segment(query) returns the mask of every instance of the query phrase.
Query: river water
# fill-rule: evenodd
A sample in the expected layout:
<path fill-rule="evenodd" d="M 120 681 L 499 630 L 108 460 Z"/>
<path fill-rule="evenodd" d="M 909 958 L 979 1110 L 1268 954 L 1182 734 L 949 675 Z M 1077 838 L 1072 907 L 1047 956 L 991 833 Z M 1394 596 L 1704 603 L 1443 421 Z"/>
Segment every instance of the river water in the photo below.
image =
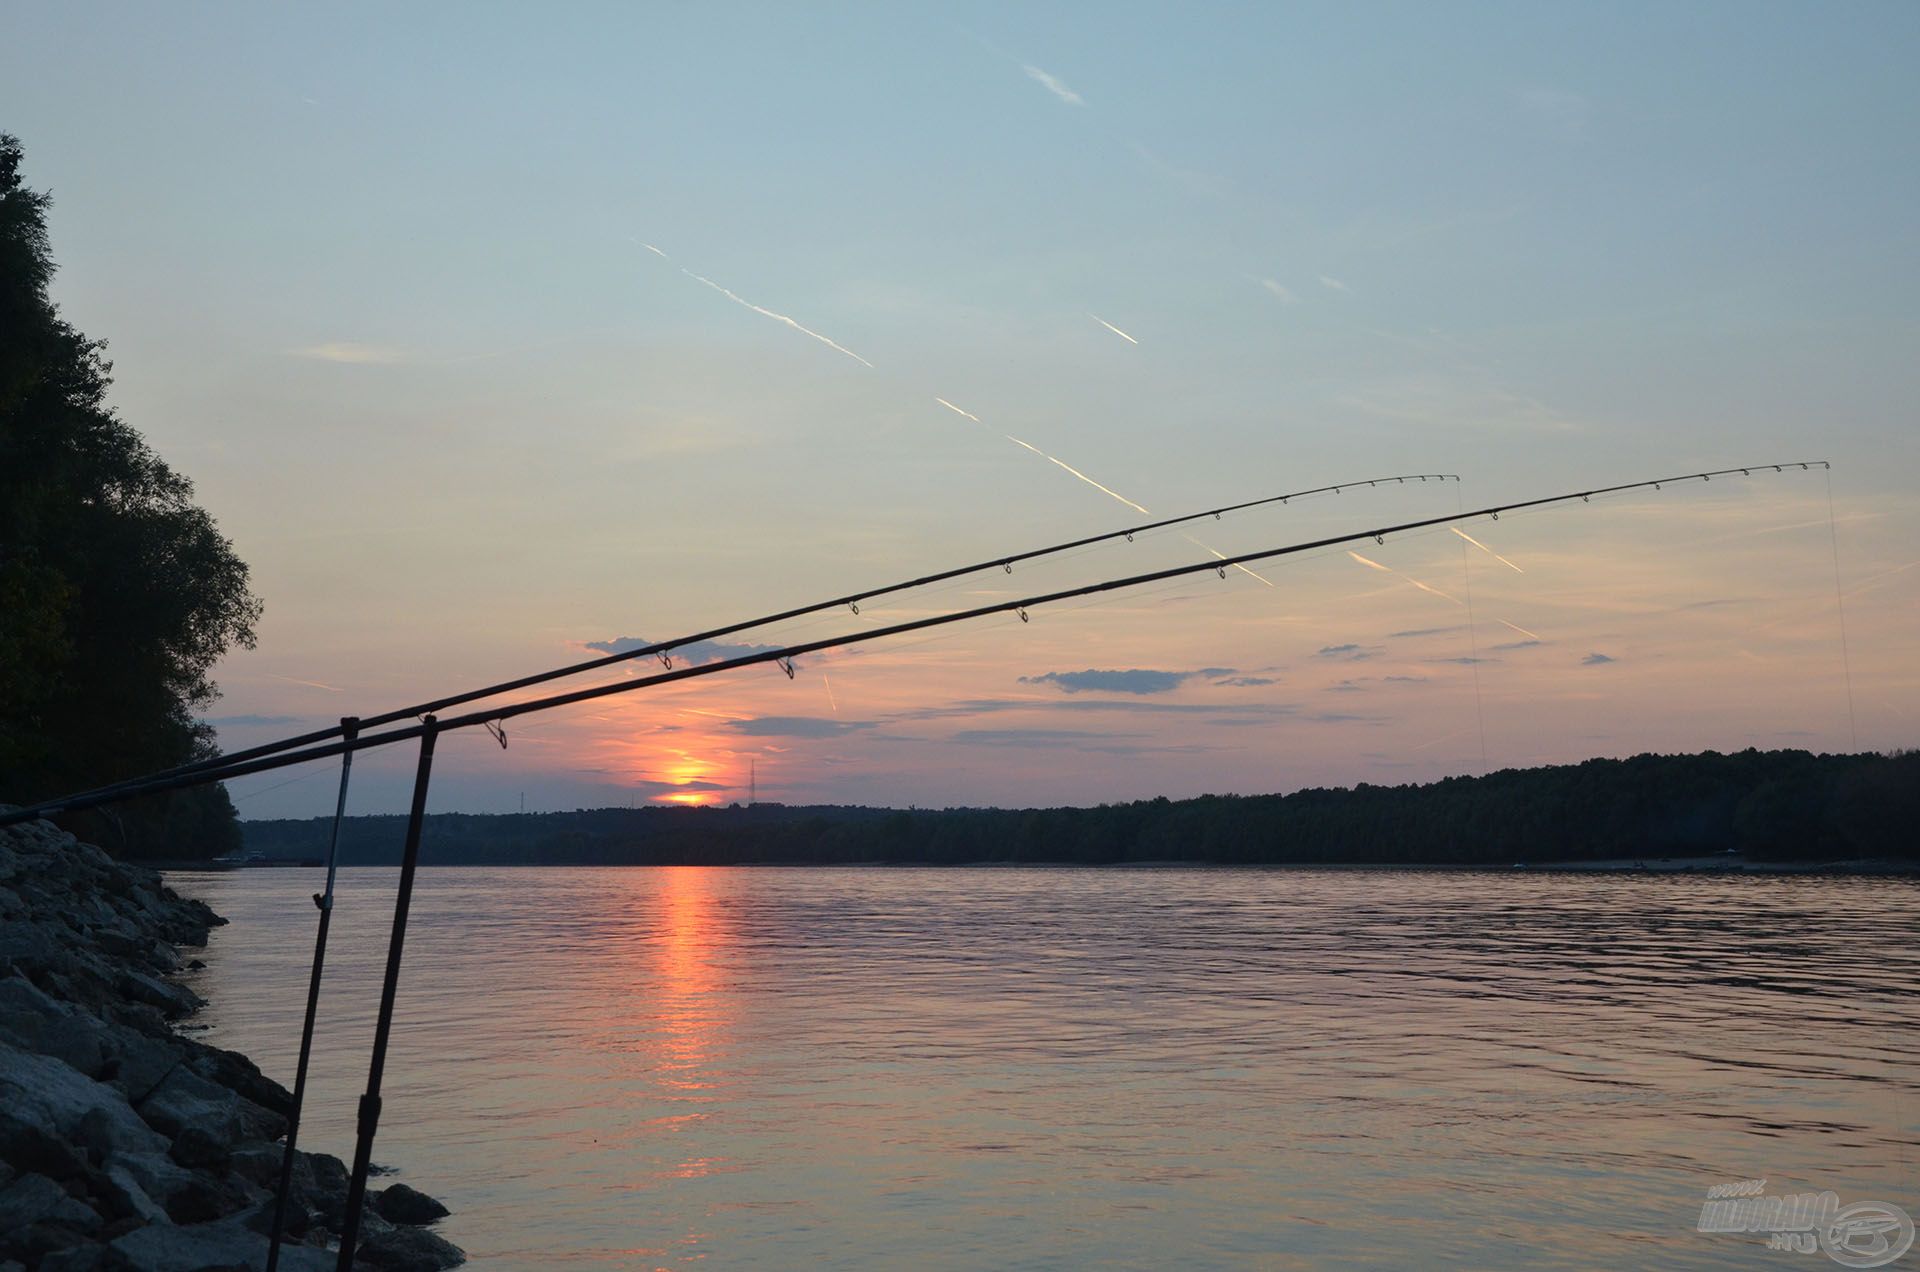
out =
<path fill-rule="evenodd" d="M 1825 1190 L 1919 1210 L 1920 884 L 1903 880 L 1368 871 L 1157 869 L 425 869 L 416 891 L 376 1158 L 453 1208 L 440 1229 L 482 1268 L 805 1266 L 1695 1268 L 1835 1266 L 1823 1257 L 1764 1250 L 1761 1237 L 1695 1231 L 1708 1186 L 1764 1178 L 1769 1193 Z M 193 1024 L 291 1086 L 320 872 L 265 869 L 169 876 L 227 917 L 189 983 L 211 1003 Z M 302 1145 L 350 1158 L 397 871 L 343 871 Z"/>

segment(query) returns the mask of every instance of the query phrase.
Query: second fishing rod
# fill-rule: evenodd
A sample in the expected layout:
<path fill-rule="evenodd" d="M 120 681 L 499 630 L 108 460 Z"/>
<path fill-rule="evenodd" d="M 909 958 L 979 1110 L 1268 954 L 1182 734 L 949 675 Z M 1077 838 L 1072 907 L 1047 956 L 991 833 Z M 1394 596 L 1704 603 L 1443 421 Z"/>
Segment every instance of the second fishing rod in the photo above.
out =
<path fill-rule="evenodd" d="M 1135 537 L 1175 526 L 1312 497 L 1391 485 L 1460 482 L 1458 474 L 1402 474 L 1337 483 L 1249 500 L 1118 529 L 948 569 L 749 619 L 466 691 L 357 718 L 357 733 L 518 690 L 638 659 L 659 657 L 671 668 L 672 651 L 695 643 L 720 639 L 777 623 L 846 608 L 857 614 L 862 602 L 995 569 L 1011 572 L 1014 565 L 1116 540 L 1134 541 Z M 170 768 L 155 776 L 185 776 L 343 737 L 341 725 L 332 726 Z M 34 807 L 42 814 L 66 811 L 57 797 Z M 140 778 L 112 784 L 84 794 L 129 787 L 150 779 Z"/>
<path fill-rule="evenodd" d="M 1752 465 L 1637 481 L 1500 504 L 1336 535 L 1108 580 L 764 650 L 716 662 L 667 670 L 650 675 L 501 705 L 429 723 L 425 721 L 375 735 L 292 750 L 282 743 L 278 753 L 250 759 L 228 757 L 221 765 L 188 774 L 160 773 L 119 785 L 66 797 L 56 809 L 46 804 L 0 813 L 1 826 L 54 811 L 91 807 L 141 794 L 226 780 L 474 726 L 500 727 L 511 718 L 660 685 L 771 663 L 792 674 L 793 660 L 800 655 L 965 622 L 1001 612 L 1025 616 L 1028 609 L 1215 570 L 1223 575 L 1233 566 L 1283 558 L 1328 548 L 1484 518 L 1498 519 L 1501 514 L 1685 482 L 1711 481 L 1715 477 L 1827 466 L 1824 460 Z"/>

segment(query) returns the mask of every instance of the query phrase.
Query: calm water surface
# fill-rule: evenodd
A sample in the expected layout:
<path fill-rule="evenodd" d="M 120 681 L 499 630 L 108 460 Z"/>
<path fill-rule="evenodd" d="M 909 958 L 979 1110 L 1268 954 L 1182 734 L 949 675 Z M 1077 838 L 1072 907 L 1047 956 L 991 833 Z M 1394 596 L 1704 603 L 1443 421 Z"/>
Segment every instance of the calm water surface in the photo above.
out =
<path fill-rule="evenodd" d="M 427 869 L 416 893 L 376 1158 L 454 1208 L 441 1228 L 483 1268 L 745 1266 L 1113 1266 L 1696 1268 L 1833 1266 L 1824 1256 L 1764 1251 L 1753 1238 L 1694 1232 L 1706 1187 L 1761 1176 L 1775 1192 L 1829 1189 L 1918 1211 L 1920 887 L 1911 881 L 1231 870 Z M 321 873 L 257 870 L 170 878 L 226 916 L 191 984 L 212 1003 L 195 1023 L 291 1085 Z M 343 871 L 303 1144 L 349 1158 L 397 871 Z"/>

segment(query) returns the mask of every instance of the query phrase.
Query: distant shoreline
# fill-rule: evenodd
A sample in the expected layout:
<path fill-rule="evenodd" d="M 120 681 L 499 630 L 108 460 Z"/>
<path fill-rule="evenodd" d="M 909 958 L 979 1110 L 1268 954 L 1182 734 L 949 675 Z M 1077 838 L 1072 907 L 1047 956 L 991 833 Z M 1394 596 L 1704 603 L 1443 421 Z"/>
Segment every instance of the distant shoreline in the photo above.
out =
<path fill-rule="evenodd" d="M 616 869 L 639 868 L 768 869 L 1100 870 L 1176 870 L 1343 871 L 1482 873 L 1706 874 L 1732 876 L 1823 876 L 1920 878 L 1920 863 L 1884 859 L 1757 861 L 1722 856 L 1664 859 L 1562 860 L 1517 863 L 1507 866 L 1462 863 L 1318 862 L 1247 863 L 1193 860 L 1086 862 L 1063 860 L 943 862 L 909 861 L 815 862 L 770 861 L 725 863 L 666 861 L 610 863 L 512 861 L 482 863 L 421 861 L 423 869 Z M 302 861 L 235 862 L 163 861 L 149 864 L 167 873 L 230 873 L 249 870 L 323 869 L 323 863 Z M 391 863 L 359 863 L 342 869 L 397 869 Z"/>

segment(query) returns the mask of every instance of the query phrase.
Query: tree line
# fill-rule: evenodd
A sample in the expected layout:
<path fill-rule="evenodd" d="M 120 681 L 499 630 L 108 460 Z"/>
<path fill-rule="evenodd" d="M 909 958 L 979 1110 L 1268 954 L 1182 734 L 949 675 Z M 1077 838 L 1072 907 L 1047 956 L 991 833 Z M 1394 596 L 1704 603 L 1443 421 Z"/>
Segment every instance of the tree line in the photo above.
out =
<path fill-rule="evenodd" d="M 851 807 L 612 808 L 563 813 L 429 816 L 423 828 L 423 862 L 477 865 L 1133 863 L 1462 865 L 1479 866 L 1696 856 L 1731 850 L 1761 861 L 1816 861 L 1873 858 L 1920 862 L 1920 752 L 1850 755 L 1748 750 L 1735 754 L 1646 755 L 1449 778 L 1423 785 L 1316 788 L 1278 795 L 1165 798 L 1087 808 L 898 810 Z M 330 818 L 243 823 L 247 850 L 282 859 L 313 859 L 324 854 Z M 342 860 L 360 864 L 397 862 L 404 817 L 350 817 L 342 831 Z"/>
<path fill-rule="evenodd" d="M 251 647 L 260 605 L 249 589 L 248 570 L 208 514 L 194 503 L 192 483 L 167 465 L 106 403 L 112 373 L 103 342 L 87 338 L 62 319 L 47 290 L 54 273 L 46 219 L 49 197 L 24 185 L 19 140 L 0 134 L 0 801 L 25 804 L 213 755 L 216 739 L 198 715 L 218 695 L 209 671 L 233 644 Z M 129 802 L 60 819 L 67 829 L 126 857 L 212 854 L 238 844 L 237 819 L 223 787 L 212 786 Z"/>

